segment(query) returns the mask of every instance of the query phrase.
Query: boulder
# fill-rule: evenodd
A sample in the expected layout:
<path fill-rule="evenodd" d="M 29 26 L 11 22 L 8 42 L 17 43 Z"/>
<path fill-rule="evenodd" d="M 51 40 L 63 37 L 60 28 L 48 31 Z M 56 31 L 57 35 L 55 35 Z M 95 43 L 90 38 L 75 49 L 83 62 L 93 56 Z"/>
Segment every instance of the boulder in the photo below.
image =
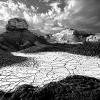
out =
<path fill-rule="evenodd" d="M 93 35 L 91 35 L 86 38 L 86 42 L 90 42 L 91 41 L 92 43 L 93 39 Z"/>
<path fill-rule="evenodd" d="M 97 34 L 93 35 L 92 35 L 86 38 L 86 41 L 89 42 L 100 42 L 100 35 L 95 35 Z"/>
<path fill-rule="evenodd" d="M 6 26 L 6 30 L 12 31 L 13 30 L 27 30 L 28 29 L 28 25 L 25 19 L 19 18 L 14 18 L 9 20 L 7 25 Z"/>

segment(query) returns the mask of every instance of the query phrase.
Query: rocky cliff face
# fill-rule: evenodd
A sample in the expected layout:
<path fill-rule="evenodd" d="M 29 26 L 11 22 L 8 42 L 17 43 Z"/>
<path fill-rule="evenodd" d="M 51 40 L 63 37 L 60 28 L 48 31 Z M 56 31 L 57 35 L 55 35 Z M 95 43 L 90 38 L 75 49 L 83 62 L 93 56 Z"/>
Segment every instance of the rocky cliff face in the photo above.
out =
<path fill-rule="evenodd" d="M 86 38 L 86 41 L 89 42 L 100 42 L 100 34 L 94 34 L 96 35 L 91 35 Z"/>
<path fill-rule="evenodd" d="M 83 35 L 81 31 L 77 31 L 73 29 L 65 29 L 60 32 L 55 34 L 53 34 L 51 36 L 51 34 L 47 36 L 48 41 L 52 43 L 63 43 L 74 44 L 81 43 L 85 41 L 86 41 L 86 37 L 90 34 L 84 33 Z"/>

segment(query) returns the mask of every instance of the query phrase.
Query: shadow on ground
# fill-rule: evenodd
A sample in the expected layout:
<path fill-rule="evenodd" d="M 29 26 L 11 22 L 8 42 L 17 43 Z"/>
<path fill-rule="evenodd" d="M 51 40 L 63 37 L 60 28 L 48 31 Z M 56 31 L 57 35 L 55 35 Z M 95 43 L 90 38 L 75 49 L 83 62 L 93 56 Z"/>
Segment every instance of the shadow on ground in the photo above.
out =
<path fill-rule="evenodd" d="M 18 57 L 14 56 L 11 54 L 9 53 L 11 52 L 6 52 L 2 50 L 0 50 L 0 68 L 10 65 L 17 63 L 20 63 L 27 60 L 27 58 L 23 57 Z"/>
<path fill-rule="evenodd" d="M 1 98 L 0 100 L 99 100 L 100 96 L 100 80 L 92 77 L 82 76 L 76 75 L 72 75 L 74 76 L 69 76 L 64 79 L 57 82 L 52 82 L 48 84 L 47 84 L 40 88 L 41 87 L 34 87 L 31 85 L 27 85 L 25 84 L 18 87 L 12 92 L 6 92 L 0 91 L 0 98 Z"/>
<path fill-rule="evenodd" d="M 57 52 L 55 51 L 60 52 L 68 52 L 69 53 L 82 55 L 87 56 L 99 56 L 100 58 L 100 43 L 92 43 L 86 42 L 82 44 L 59 44 L 47 45 L 47 47 L 37 49 L 36 51 L 35 48 L 36 47 L 33 47 L 20 51 L 26 53 L 43 52 L 50 52 L 48 51 L 53 52 Z"/>

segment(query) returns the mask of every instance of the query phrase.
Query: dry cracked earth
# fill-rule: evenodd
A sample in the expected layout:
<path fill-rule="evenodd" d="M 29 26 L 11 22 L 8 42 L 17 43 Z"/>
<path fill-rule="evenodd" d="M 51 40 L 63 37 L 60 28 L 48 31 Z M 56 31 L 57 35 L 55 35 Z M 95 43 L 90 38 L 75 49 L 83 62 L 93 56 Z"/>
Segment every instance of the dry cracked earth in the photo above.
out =
<path fill-rule="evenodd" d="M 12 52 L 12 55 L 15 56 L 26 57 L 27 59 L 27 60 L 17 63 L 12 64 L 10 65 L 6 65 L 6 67 L 2 65 L 2 67 L 0 67 L 0 89 L 7 92 L 8 91 L 12 91 L 17 87 L 20 85 L 27 84 L 33 85 L 34 86 L 38 86 L 42 87 L 43 85 L 48 83 L 52 81 L 57 81 L 62 79 L 66 77 L 66 76 L 75 75 L 81 75 L 92 76 L 96 78 L 100 79 L 100 59 L 97 57 L 84 56 L 80 55 L 72 54 L 65 52 L 49 52 L 31 53 L 27 53 L 27 54 L 19 52 Z"/>

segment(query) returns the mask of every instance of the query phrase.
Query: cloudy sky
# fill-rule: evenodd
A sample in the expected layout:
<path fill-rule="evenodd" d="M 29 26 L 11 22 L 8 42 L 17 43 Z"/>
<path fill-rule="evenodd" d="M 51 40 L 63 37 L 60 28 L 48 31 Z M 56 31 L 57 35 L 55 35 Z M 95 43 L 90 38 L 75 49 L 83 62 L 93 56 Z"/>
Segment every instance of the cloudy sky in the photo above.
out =
<path fill-rule="evenodd" d="M 18 17 L 24 17 L 27 21 L 32 29 L 37 29 L 44 33 L 48 32 L 62 29 L 63 27 L 72 28 L 80 30 L 82 30 L 94 32 L 100 32 L 100 0 L 7 0 L 0 0 L 0 26 L 3 27 L 7 21 L 11 18 Z"/>

